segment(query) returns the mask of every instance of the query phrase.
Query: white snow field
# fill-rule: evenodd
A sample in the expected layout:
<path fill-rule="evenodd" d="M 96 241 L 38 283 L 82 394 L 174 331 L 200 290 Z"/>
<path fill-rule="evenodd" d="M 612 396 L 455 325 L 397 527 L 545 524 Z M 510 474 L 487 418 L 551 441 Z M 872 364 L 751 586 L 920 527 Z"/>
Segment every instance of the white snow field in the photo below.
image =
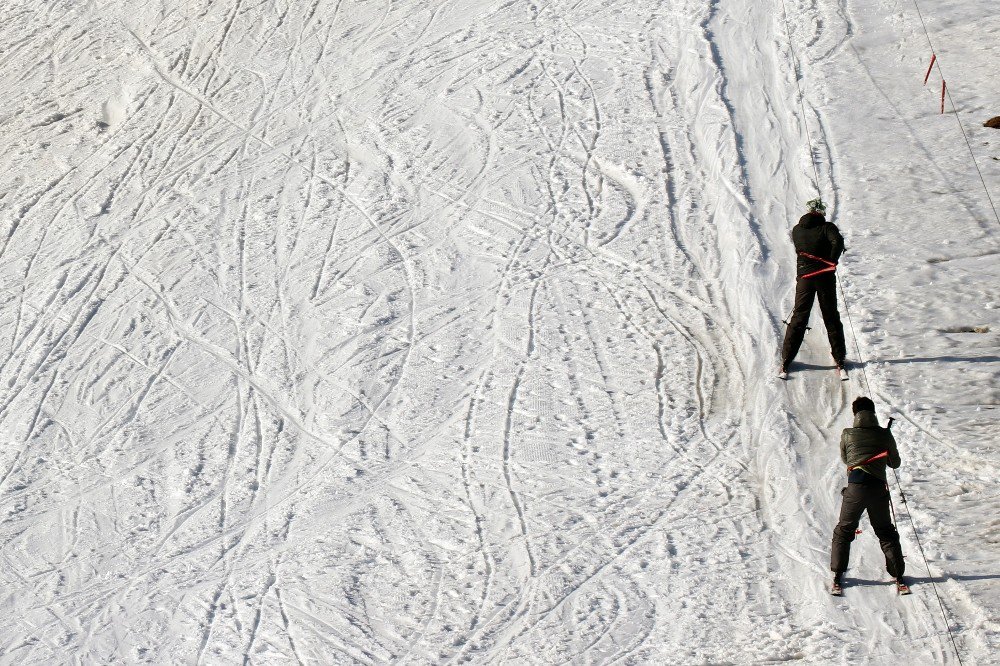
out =
<path fill-rule="evenodd" d="M 982 125 L 1000 112 L 1000 17 L 994 0 L 921 0 L 927 35 L 912 0 L 164 0 L 5 1 L 0 19 L 0 664 L 405 664 L 1000 663 L 1000 218 L 1000 131 Z M 845 478 L 837 446 L 855 396 L 871 393 L 881 418 L 895 416 L 906 505 L 890 480 L 914 595 L 897 598 L 866 520 L 855 544 L 845 597 L 828 596 L 830 539 Z M 847 240 L 841 305 L 853 367 L 848 383 L 835 377 L 819 312 L 788 382 L 776 380 L 777 351 L 792 298 L 795 259 L 788 232 L 819 187 Z M 959 115 L 939 114 L 942 72 Z M 925 84 L 929 33 L 941 67 Z"/>

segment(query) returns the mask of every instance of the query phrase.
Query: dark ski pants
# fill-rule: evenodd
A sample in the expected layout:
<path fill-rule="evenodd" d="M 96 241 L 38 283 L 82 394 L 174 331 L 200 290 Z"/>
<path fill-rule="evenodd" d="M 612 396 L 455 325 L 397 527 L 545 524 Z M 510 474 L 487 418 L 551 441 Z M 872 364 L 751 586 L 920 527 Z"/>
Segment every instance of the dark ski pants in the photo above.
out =
<path fill-rule="evenodd" d="M 867 511 L 870 523 L 879 541 L 884 554 L 888 573 L 895 578 L 903 575 L 905 566 L 900 544 L 899 535 L 890 517 L 890 494 L 886 485 L 850 483 L 842 491 L 843 497 L 839 522 L 833 531 L 831 558 L 831 571 L 843 573 L 848 567 L 851 543 L 853 542 L 862 514 Z"/>
<path fill-rule="evenodd" d="M 846 347 L 843 328 L 837 307 L 836 274 L 830 273 L 810 278 L 797 278 L 794 308 L 786 330 L 782 352 L 783 365 L 787 367 L 797 355 L 806 331 L 814 300 L 817 296 L 827 332 L 833 358 L 838 364 L 846 358 Z"/>

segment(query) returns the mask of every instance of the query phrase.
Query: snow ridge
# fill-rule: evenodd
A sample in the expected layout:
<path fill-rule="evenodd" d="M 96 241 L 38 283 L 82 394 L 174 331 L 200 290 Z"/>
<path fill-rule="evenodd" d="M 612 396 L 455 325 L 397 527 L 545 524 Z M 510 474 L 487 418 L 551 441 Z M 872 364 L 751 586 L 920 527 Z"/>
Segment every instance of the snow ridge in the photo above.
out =
<path fill-rule="evenodd" d="M 546 663 L 958 662 L 928 583 L 938 585 L 963 662 L 990 663 L 1000 644 L 996 615 L 997 411 L 996 235 L 958 146 L 920 93 L 921 35 L 898 2 L 790 2 L 787 31 L 779 0 L 702 0 L 556 3 L 317 0 L 307 3 L 202 0 L 192 3 L 26 3 L 0 23 L 0 116 L 6 126 L 0 185 L 0 663 Z M 896 415 L 907 507 L 931 561 L 924 570 L 906 521 L 901 526 L 915 593 L 901 601 L 888 586 L 871 534 L 858 537 L 844 599 L 827 595 L 829 542 L 844 481 L 835 445 L 866 376 L 881 416 Z M 788 382 L 772 380 L 795 259 L 786 233 L 817 186 L 849 242 L 840 273 L 866 366 L 847 383 L 834 378 L 817 321 Z M 929 27 L 957 70 L 954 92 L 962 110 L 986 112 L 987 48 L 1000 29 L 981 0 L 957 0 Z M 1000 169 L 984 159 L 986 182 L 1000 181 Z M 972 142 L 996 152 L 986 128 Z"/>

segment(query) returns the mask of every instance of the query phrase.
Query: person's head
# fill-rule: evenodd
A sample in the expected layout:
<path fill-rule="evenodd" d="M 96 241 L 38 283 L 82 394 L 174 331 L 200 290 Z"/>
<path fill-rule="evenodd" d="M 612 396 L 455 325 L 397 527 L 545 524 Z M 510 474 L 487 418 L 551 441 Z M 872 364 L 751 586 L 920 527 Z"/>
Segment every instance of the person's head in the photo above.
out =
<path fill-rule="evenodd" d="M 826 205 L 819 196 L 816 198 L 806 203 L 807 211 L 814 214 L 825 216 L 826 209 Z"/>
<path fill-rule="evenodd" d="M 868 397 L 860 396 L 852 404 L 853 413 L 856 414 L 862 411 L 875 411 L 875 406 L 872 400 Z"/>

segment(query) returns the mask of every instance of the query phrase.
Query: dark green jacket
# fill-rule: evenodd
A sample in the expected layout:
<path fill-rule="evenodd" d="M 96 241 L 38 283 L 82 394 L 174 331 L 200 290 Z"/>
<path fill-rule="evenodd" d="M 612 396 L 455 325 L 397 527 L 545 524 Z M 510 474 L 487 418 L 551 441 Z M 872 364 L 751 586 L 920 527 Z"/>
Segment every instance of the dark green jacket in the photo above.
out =
<path fill-rule="evenodd" d="M 879 426 L 876 415 L 873 411 L 860 411 L 855 416 L 854 427 L 844 429 L 841 437 L 840 450 L 842 460 L 848 468 L 857 467 L 874 476 L 886 481 L 886 466 L 898 468 L 901 463 L 895 440 L 890 430 Z M 859 464 L 882 451 L 888 451 L 888 456 L 864 465 Z"/>

